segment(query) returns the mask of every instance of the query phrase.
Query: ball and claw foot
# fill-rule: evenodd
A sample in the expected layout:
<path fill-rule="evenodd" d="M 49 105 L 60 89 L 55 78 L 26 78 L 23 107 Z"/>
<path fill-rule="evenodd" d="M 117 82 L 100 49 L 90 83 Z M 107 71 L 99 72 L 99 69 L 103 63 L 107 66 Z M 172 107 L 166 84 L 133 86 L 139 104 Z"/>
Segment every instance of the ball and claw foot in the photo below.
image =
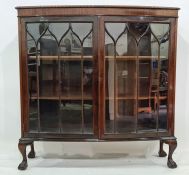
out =
<path fill-rule="evenodd" d="M 25 170 L 27 167 L 28 166 L 27 161 L 23 161 L 19 164 L 18 169 L 21 170 Z"/>
<path fill-rule="evenodd" d="M 25 170 L 27 167 L 28 166 L 27 161 L 26 147 L 29 145 L 31 146 L 31 150 L 28 155 L 28 158 L 35 158 L 35 154 L 33 141 L 30 140 L 24 141 L 20 139 L 18 145 L 18 147 L 23 159 L 22 158 L 22 162 L 19 164 L 18 169 L 21 170 Z"/>
<path fill-rule="evenodd" d="M 28 155 L 28 158 L 35 158 L 35 152 L 34 151 L 30 151 Z"/>
<path fill-rule="evenodd" d="M 163 143 L 165 143 L 169 145 L 169 151 L 167 163 L 167 166 L 172 169 L 177 168 L 177 164 L 176 163 L 173 159 L 172 157 L 173 153 L 175 150 L 177 146 L 177 142 L 176 139 L 171 139 L 173 140 L 167 140 Z"/>
<path fill-rule="evenodd" d="M 161 139 L 160 142 L 160 146 L 159 153 L 159 157 L 166 157 L 167 155 L 167 154 L 163 149 L 163 143 L 164 143 Z"/>
<path fill-rule="evenodd" d="M 173 159 L 169 159 L 167 163 L 167 166 L 172 169 L 177 168 L 177 166 L 176 162 L 173 161 Z"/>
<path fill-rule="evenodd" d="M 161 151 L 159 151 L 159 157 L 166 157 L 167 155 L 167 153 L 163 150 Z"/>

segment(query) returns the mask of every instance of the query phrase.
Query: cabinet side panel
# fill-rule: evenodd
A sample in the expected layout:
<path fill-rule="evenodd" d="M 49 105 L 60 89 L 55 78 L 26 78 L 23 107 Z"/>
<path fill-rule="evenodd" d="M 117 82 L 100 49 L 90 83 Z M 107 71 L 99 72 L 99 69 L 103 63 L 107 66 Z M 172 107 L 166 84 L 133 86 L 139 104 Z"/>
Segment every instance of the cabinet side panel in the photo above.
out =
<path fill-rule="evenodd" d="M 94 21 L 94 33 L 93 37 L 94 43 L 94 49 L 93 47 L 94 51 L 93 50 L 94 54 L 94 68 L 93 81 L 94 79 L 93 86 L 93 95 L 95 99 L 94 99 L 93 116 L 93 123 L 94 133 L 98 138 L 98 132 L 99 134 L 98 127 L 98 114 L 99 116 L 98 111 L 98 92 L 99 94 L 98 87 L 98 71 L 99 73 L 98 68 L 99 70 L 98 65 L 98 18 L 96 17 Z"/>
<path fill-rule="evenodd" d="M 177 18 L 173 18 L 171 21 L 171 25 L 170 38 L 171 39 L 170 46 L 169 51 L 170 49 L 169 58 L 170 58 L 169 61 L 169 85 L 168 102 L 168 129 L 170 134 L 173 135 L 174 135 L 174 130 L 175 106 L 175 90 L 176 72 L 176 56 L 177 38 L 177 23 L 178 19 Z"/>
<path fill-rule="evenodd" d="M 27 65 L 25 57 L 25 48 L 26 50 L 25 43 L 25 30 L 24 19 L 22 18 L 18 18 L 19 37 L 19 53 L 20 71 L 20 87 L 21 111 L 21 137 L 24 137 L 26 132 L 27 132 L 28 124 L 27 120 L 28 108 L 27 89 L 27 69 L 26 71 Z"/>
<path fill-rule="evenodd" d="M 99 130 L 99 138 L 102 138 L 102 136 L 104 133 L 104 124 L 105 106 L 104 101 L 105 89 L 104 85 L 105 85 L 104 73 L 105 65 L 103 57 L 104 55 L 104 51 L 103 47 L 104 43 L 104 26 L 103 28 L 104 22 L 104 17 L 100 17 L 99 19 L 98 28 L 99 32 L 98 39 L 98 62 L 99 60 L 98 65 L 99 74 L 98 83 L 99 81 L 98 88 L 99 94 L 98 103 L 99 101 L 98 106 L 99 106 L 98 111 L 99 111 L 98 114 L 99 124 L 98 122 Z"/>

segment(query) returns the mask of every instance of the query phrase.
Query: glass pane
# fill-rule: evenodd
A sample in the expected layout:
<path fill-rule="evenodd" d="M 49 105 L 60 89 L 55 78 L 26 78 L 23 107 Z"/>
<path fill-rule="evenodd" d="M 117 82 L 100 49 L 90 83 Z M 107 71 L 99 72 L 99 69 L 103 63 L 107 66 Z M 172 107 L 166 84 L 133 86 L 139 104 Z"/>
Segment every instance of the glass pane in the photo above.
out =
<path fill-rule="evenodd" d="M 40 128 L 42 132 L 59 132 L 59 101 L 55 100 L 47 99 L 40 99 L 40 103 L 39 101 L 40 107 L 39 105 L 40 113 Z"/>
<path fill-rule="evenodd" d="M 159 77 L 158 75 L 159 82 L 158 86 L 159 90 L 159 93 L 157 99 L 159 103 L 157 103 L 158 112 L 159 116 L 158 121 L 158 126 L 159 130 L 166 129 L 167 129 L 167 110 L 168 104 L 167 106 L 168 94 L 168 58 L 169 40 L 169 24 L 151 24 L 151 27 L 152 31 L 157 38 L 159 42 L 160 46 L 160 51 L 159 49 L 160 54 L 159 63 Z M 153 50 L 157 52 L 155 49 Z"/>
<path fill-rule="evenodd" d="M 92 96 L 93 88 L 93 56 L 92 45 L 93 41 L 92 30 L 92 23 L 72 23 L 64 22 L 58 23 L 27 23 L 27 30 L 28 60 L 28 68 L 30 104 L 29 105 L 30 115 L 30 130 L 50 132 L 73 133 L 81 134 L 84 133 L 93 133 L 93 100 Z"/>
<path fill-rule="evenodd" d="M 30 97 L 29 104 L 29 131 L 33 132 L 38 130 L 38 111 L 37 104 L 38 104 L 36 99 L 31 99 Z"/>
<path fill-rule="evenodd" d="M 167 61 L 168 57 L 168 41 L 167 43 L 168 38 L 167 34 L 169 33 L 169 24 L 156 24 L 152 23 L 148 25 L 148 29 L 141 39 L 139 44 L 139 48 L 146 49 L 146 51 L 142 51 L 146 54 L 141 53 L 139 56 L 139 84 L 139 88 L 138 119 L 139 130 L 162 129 L 166 129 L 167 125 L 167 95 L 168 73 Z M 165 83 L 161 83 L 162 80 Z M 164 86 L 161 84 L 167 84 Z"/>
<path fill-rule="evenodd" d="M 92 96 L 93 74 L 93 61 L 92 42 L 93 44 L 92 37 L 92 23 L 70 23 L 70 29 L 67 33 L 62 39 L 60 44 L 61 48 L 61 79 L 61 99 L 66 99 L 77 100 L 69 103 L 73 108 L 73 115 L 77 115 L 74 122 L 74 117 L 67 118 L 67 116 L 72 115 L 71 111 L 65 110 L 61 113 L 62 119 L 63 132 L 67 133 L 72 132 L 72 127 L 68 127 L 74 123 L 75 125 L 74 132 L 83 133 L 92 133 L 93 129 Z M 90 101 L 84 101 L 88 99 Z"/>
<path fill-rule="evenodd" d="M 82 104 L 81 100 L 72 100 L 68 101 L 64 100 L 65 101 L 61 101 L 61 111 L 60 111 L 62 126 L 62 132 L 64 133 L 68 133 L 73 134 L 82 133 Z"/>
<path fill-rule="evenodd" d="M 105 103 L 106 107 L 105 112 L 105 133 L 123 133 L 139 131 L 155 131 L 165 129 L 167 129 L 167 102 L 168 80 L 168 64 L 169 32 L 169 24 L 151 23 L 118 23 L 105 23 L 105 87 L 106 101 Z"/>
<path fill-rule="evenodd" d="M 106 23 L 105 28 L 106 26 L 105 41 L 105 65 L 106 69 L 105 73 L 106 73 L 105 81 L 106 85 L 105 84 L 106 94 L 106 105 L 105 126 L 105 133 L 122 133 L 131 132 L 135 131 L 136 111 L 136 67 L 136 53 L 137 46 L 135 40 L 130 32 L 128 32 L 128 27 L 126 23 Z M 132 46 L 132 49 L 136 51 L 131 52 L 130 46 Z"/>
<path fill-rule="evenodd" d="M 120 33 L 121 35 L 124 30 L 125 30 L 126 24 L 124 23 L 107 23 L 105 24 L 106 32 L 107 34 L 108 32 L 110 36 L 115 40 L 117 40 L 120 35 Z M 108 40 L 108 38 L 106 38 L 106 43 Z M 110 42 L 112 42 L 111 40 Z"/>
<path fill-rule="evenodd" d="M 92 90 L 93 84 L 93 62 L 91 61 L 83 61 L 83 89 L 84 93 L 83 94 L 86 100 L 87 99 L 93 98 L 92 97 L 92 92 L 93 88 Z"/>
<path fill-rule="evenodd" d="M 69 23 L 50 23 L 49 26 L 49 31 L 56 37 L 57 41 L 60 41 L 65 33 L 69 30 Z"/>
<path fill-rule="evenodd" d="M 82 42 L 85 38 L 90 32 L 92 28 L 92 24 L 90 23 L 73 23 L 71 24 L 74 34 L 75 32 L 75 36 L 76 34 Z"/>
<path fill-rule="evenodd" d="M 61 98 L 66 99 L 64 98 L 71 99 L 73 98 L 78 99 L 76 98 L 81 98 L 81 93 L 82 95 L 81 88 L 81 80 L 82 82 L 81 75 L 81 61 L 77 61 L 70 60 L 72 61 L 61 61 Z"/>
<path fill-rule="evenodd" d="M 155 42 L 150 30 L 149 24 L 145 23 L 139 23 L 141 24 L 136 24 L 137 26 L 135 29 L 135 31 L 141 34 L 139 37 L 141 37 L 139 43 L 139 59 L 138 86 L 138 129 L 141 130 L 147 130 L 156 129 L 157 117 L 157 111 L 153 104 L 155 99 L 154 94 L 156 94 L 158 89 L 157 90 L 156 81 L 156 73 L 154 72 L 157 58 L 158 58 L 158 52 L 153 52 L 153 48 L 158 50 L 159 45 Z"/>
<path fill-rule="evenodd" d="M 58 62 L 56 58 L 58 57 L 58 46 L 57 39 L 51 31 L 53 29 L 50 29 L 51 24 L 40 23 L 39 26 L 39 30 L 38 30 L 41 36 L 40 37 L 38 41 L 38 47 L 39 53 L 37 58 L 38 60 L 38 67 L 39 89 L 39 99 L 40 97 L 39 103 L 40 119 L 40 123 L 41 131 L 55 132 L 59 131 L 58 122 L 59 124 L 59 106 L 58 95 L 59 97 L 58 88 L 58 83 L 59 85 L 58 76 Z"/>
<path fill-rule="evenodd" d="M 34 131 L 38 131 L 38 122 L 39 124 L 38 115 L 38 102 L 36 98 L 37 94 L 37 65 L 36 56 L 37 52 L 36 45 L 34 38 L 27 33 L 27 46 L 28 60 L 27 61 L 28 65 L 28 84 L 29 102 L 29 131 L 34 132 Z M 35 58 L 33 59 L 29 58 L 31 57 Z"/>
<path fill-rule="evenodd" d="M 92 115 L 93 117 L 93 111 L 92 113 L 93 109 L 93 105 L 91 100 L 85 100 L 84 103 L 84 114 L 83 112 L 84 118 L 84 133 L 93 133 L 93 119 Z"/>
<path fill-rule="evenodd" d="M 136 108 L 135 103 L 136 105 L 135 99 L 131 99 L 127 100 L 123 99 L 125 100 L 118 100 L 117 103 L 117 107 L 116 124 L 116 131 L 117 133 L 121 133 L 134 132 L 135 130 L 135 123 L 136 117 L 135 119 L 136 111 L 135 113 Z"/>

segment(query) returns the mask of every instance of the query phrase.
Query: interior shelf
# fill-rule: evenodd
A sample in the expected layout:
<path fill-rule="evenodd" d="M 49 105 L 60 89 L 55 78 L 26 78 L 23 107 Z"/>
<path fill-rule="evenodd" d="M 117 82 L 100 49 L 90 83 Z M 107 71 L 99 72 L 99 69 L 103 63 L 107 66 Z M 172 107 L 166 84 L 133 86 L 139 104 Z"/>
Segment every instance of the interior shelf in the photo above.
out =
<path fill-rule="evenodd" d="M 80 96 L 61 96 L 60 98 L 57 96 L 40 96 L 39 99 L 42 100 L 60 100 L 58 99 L 63 100 L 82 100 L 82 97 Z M 83 96 L 83 100 L 92 100 L 93 99 L 92 96 Z M 37 99 L 37 96 L 32 96 L 31 99 L 33 100 Z"/>
<path fill-rule="evenodd" d="M 162 61 L 162 59 L 166 59 L 166 57 L 164 56 L 159 56 L 161 57 L 155 56 L 114 56 L 116 57 L 112 56 L 105 56 L 105 59 L 111 60 L 110 61 L 115 59 L 118 60 L 126 60 L 133 61 L 131 60 L 136 61 L 137 59 L 142 60 L 152 60 L 153 59 L 158 60 L 159 57 Z"/>
<path fill-rule="evenodd" d="M 31 71 L 29 72 L 28 73 L 28 74 L 30 77 L 37 76 L 37 72 Z"/>
<path fill-rule="evenodd" d="M 39 99 L 44 100 L 60 100 L 58 99 L 63 100 L 82 100 L 82 97 L 81 92 L 69 92 L 68 94 L 66 91 L 64 95 L 63 93 L 60 97 L 58 94 L 58 93 L 52 95 L 44 94 L 40 95 L 39 98 Z M 93 100 L 92 94 L 88 92 L 89 93 L 85 92 L 83 94 L 83 100 Z M 33 94 L 30 98 L 31 99 L 37 99 L 37 94 Z"/>
<path fill-rule="evenodd" d="M 64 95 L 66 96 L 61 96 L 59 99 L 59 96 L 39 96 L 39 99 L 44 100 L 60 100 L 58 99 L 63 100 L 82 100 L 82 99 L 81 95 Z M 114 98 L 117 100 L 130 100 L 137 99 L 137 98 L 136 96 L 127 96 L 123 97 L 118 97 Z M 138 97 L 138 100 L 143 100 L 152 99 L 156 98 L 154 96 L 148 97 L 150 96 L 141 96 L 139 97 Z M 84 95 L 83 98 L 83 100 L 91 100 L 93 99 L 92 96 L 93 95 Z M 164 100 L 167 99 L 167 96 L 160 96 L 159 98 L 160 100 Z M 106 97 L 106 100 L 114 100 L 114 99 L 113 97 Z M 30 98 L 30 99 L 35 100 L 33 99 L 37 99 L 37 95 L 35 95 Z"/>
<path fill-rule="evenodd" d="M 74 55 L 70 56 L 37 56 L 38 59 L 47 61 L 54 60 L 60 60 L 58 59 L 68 61 L 73 61 L 77 60 L 79 61 L 83 59 L 84 60 L 88 60 L 93 61 L 93 56 L 89 55 L 89 56 Z M 36 56 L 29 56 L 29 59 L 32 60 L 36 60 Z"/>
<path fill-rule="evenodd" d="M 119 96 L 115 98 L 113 97 L 106 97 L 106 100 L 115 100 L 113 99 L 120 100 L 130 100 L 137 99 L 137 97 L 135 96 L 127 96 L 121 97 Z M 154 96 L 138 96 L 138 100 L 142 100 L 151 99 L 158 98 Z M 159 96 L 159 99 L 162 100 L 167 99 L 167 96 Z"/>

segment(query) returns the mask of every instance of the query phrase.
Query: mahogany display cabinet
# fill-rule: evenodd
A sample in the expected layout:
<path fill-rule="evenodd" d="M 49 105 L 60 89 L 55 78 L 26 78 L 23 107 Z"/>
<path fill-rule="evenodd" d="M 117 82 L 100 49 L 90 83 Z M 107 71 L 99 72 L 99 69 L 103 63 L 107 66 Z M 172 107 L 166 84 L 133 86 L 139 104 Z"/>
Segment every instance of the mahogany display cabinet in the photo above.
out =
<path fill-rule="evenodd" d="M 34 141 L 93 141 L 97 142 L 108 141 L 129 141 L 160 140 L 159 156 L 163 157 L 167 155 L 163 149 L 164 142 L 169 145 L 168 159 L 167 164 L 169 168 L 177 168 L 176 163 L 172 160 L 172 155 L 177 145 L 174 133 L 175 89 L 176 55 L 176 51 L 178 8 L 129 6 L 26 6 L 16 8 L 18 12 L 20 66 L 21 110 L 21 136 L 18 146 L 23 158 L 18 168 L 23 171 L 27 166 L 26 145 L 31 147 L 28 158 L 35 158 Z"/>

